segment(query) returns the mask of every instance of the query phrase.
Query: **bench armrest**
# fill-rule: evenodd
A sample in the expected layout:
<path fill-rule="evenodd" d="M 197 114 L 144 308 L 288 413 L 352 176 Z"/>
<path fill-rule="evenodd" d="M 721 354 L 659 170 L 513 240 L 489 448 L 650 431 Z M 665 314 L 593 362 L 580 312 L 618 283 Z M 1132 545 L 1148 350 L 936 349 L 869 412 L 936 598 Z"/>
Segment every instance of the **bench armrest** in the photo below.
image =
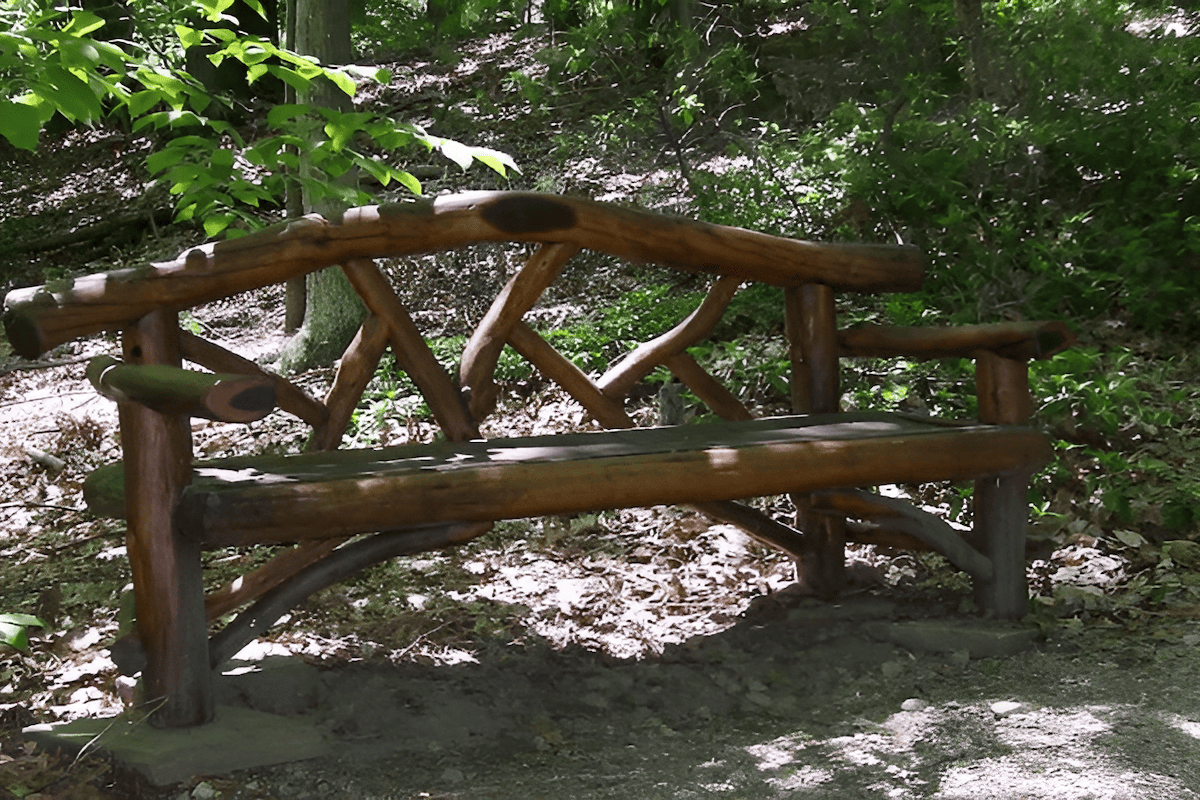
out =
<path fill-rule="evenodd" d="M 989 351 L 1000 357 L 1016 360 L 1045 359 L 1073 345 L 1076 338 L 1065 323 L 1034 321 L 948 327 L 910 327 L 866 325 L 838 331 L 838 342 L 841 355 L 875 357 L 908 356 L 922 360 L 953 357 L 972 358 L 980 351 Z"/>
<path fill-rule="evenodd" d="M 108 356 L 98 356 L 90 361 L 86 370 L 88 379 L 102 395 L 118 402 L 135 402 L 161 413 L 178 414 L 226 422 L 252 422 L 267 416 L 275 407 L 275 388 L 268 377 L 203 373 L 162 365 L 130 365 Z"/>

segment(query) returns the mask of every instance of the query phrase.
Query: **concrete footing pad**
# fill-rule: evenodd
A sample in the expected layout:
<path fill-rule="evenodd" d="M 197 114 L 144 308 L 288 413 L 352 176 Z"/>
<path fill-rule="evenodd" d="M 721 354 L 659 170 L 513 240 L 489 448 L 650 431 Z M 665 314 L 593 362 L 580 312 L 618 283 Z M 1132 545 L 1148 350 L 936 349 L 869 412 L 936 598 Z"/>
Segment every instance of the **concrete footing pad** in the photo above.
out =
<path fill-rule="evenodd" d="M 45 749 L 77 753 L 82 749 L 107 751 L 120 763 L 139 772 L 155 785 L 165 786 L 203 775 L 219 775 L 235 770 L 307 759 L 328 754 L 329 748 L 312 722 L 301 718 L 290 718 L 232 706 L 219 706 L 213 723 L 188 729 L 157 729 L 146 723 L 120 717 L 105 719 L 81 719 L 65 723 L 34 725 L 23 730 L 24 737 Z"/>
<path fill-rule="evenodd" d="M 896 644 L 911 650 L 932 653 L 967 652 L 971 658 L 1004 657 L 1015 655 L 1032 647 L 1038 637 L 1038 630 L 1016 624 L 983 620 L 971 621 L 933 619 L 896 622 L 872 622 L 864 626 L 865 632 L 876 639 Z"/>

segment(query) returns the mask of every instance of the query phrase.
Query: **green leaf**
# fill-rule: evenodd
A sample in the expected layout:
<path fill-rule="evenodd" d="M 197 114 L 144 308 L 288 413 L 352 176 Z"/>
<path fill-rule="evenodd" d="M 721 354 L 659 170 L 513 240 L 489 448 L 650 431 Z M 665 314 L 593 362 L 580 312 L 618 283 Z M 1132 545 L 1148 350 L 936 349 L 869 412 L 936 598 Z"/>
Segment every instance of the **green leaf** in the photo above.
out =
<path fill-rule="evenodd" d="M 341 70 L 347 73 L 357 76 L 362 79 L 371 80 L 385 85 L 390 82 L 392 74 L 391 71 L 384 68 L 378 68 L 368 67 L 360 65 L 350 64 L 342 67 Z"/>
<path fill-rule="evenodd" d="M 224 148 L 213 151 L 210 161 L 210 166 L 225 168 L 232 167 L 234 160 L 234 152 L 229 149 Z"/>
<path fill-rule="evenodd" d="M 483 148 L 476 148 L 473 152 L 474 158 L 487 166 L 491 168 L 502 176 L 507 177 L 506 169 L 511 169 L 519 174 L 521 172 L 513 159 L 507 154 L 494 150 Z"/>
<path fill-rule="evenodd" d="M 28 650 L 28 638 L 26 632 L 26 628 L 31 626 L 46 627 L 45 623 L 35 616 L 24 614 L 0 614 L 0 644 L 5 644 L 23 652 Z"/>
<path fill-rule="evenodd" d="M 335 152 L 340 151 L 346 147 L 361 130 L 361 122 L 360 115 L 352 114 L 341 114 L 329 119 L 324 127 L 324 131 L 330 138 L 332 147 Z"/>
<path fill-rule="evenodd" d="M 24 627 L 0 621 L 0 644 L 7 645 L 23 652 L 28 650 L 28 640 Z"/>
<path fill-rule="evenodd" d="M 37 109 L 31 106 L 0 99 L 0 134 L 16 147 L 28 150 L 36 150 L 41 126 L 40 116 Z"/>
<path fill-rule="evenodd" d="M 407 171 L 395 170 L 393 176 L 397 181 L 410 190 L 414 194 L 419 196 L 422 192 L 422 188 L 418 179 Z"/>
<path fill-rule="evenodd" d="M 203 126 L 209 121 L 205 118 L 201 117 L 193 112 L 184 110 L 173 110 L 166 113 L 166 117 L 171 128 L 180 128 L 192 126 Z"/>
<path fill-rule="evenodd" d="M 64 39 L 60 45 L 59 50 L 60 58 L 63 65 L 69 68 L 81 68 L 85 70 L 91 70 L 100 60 L 100 53 L 93 41 L 86 39 Z"/>
<path fill-rule="evenodd" d="M 160 128 L 167 124 L 168 119 L 167 112 L 157 112 L 143 116 L 134 120 L 131 128 L 132 132 L 137 132 L 146 127 Z"/>
<path fill-rule="evenodd" d="M 214 237 L 229 226 L 235 218 L 234 215 L 226 213 L 211 214 L 205 218 L 203 225 L 206 235 L 210 238 Z"/>
<path fill-rule="evenodd" d="M 352 97 L 355 95 L 357 87 L 352 78 L 344 72 L 337 70 L 326 70 L 325 75 L 340 89 L 348 96 Z"/>
<path fill-rule="evenodd" d="M 245 4 L 253 10 L 260 16 L 266 20 L 268 17 L 267 13 L 259 0 L 244 0 Z"/>
<path fill-rule="evenodd" d="M 182 46 L 185 50 L 195 46 L 200 45 L 203 41 L 204 36 L 203 32 L 187 26 L 181 25 L 176 25 L 175 30 L 180 40 Z"/>
<path fill-rule="evenodd" d="M 44 71 L 44 75 L 50 83 L 39 85 L 37 91 L 53 102 L 61 113 L 74 121 L 89 121 L 100 116 L 102 111 L 99 100 L 88 84 L 64 68 L 54 65 L 48 65 Z"/>
<path fill-rule="evenodd" d="M 146 158 L 147 167 L 151 174 L 155 174 L 173 166 L 183 159 L 186 154 L 185 149 L 177 147 L 172 147 L 151 154 Z"/>
<path fill-rule="evenodd" d="M 183 147 L 211 150 L 216 149 L 216 144 L 206 137 L 197 135 L 187 135 L 175 138 L 171 141 L 170 146 L 176 148 L 185 148 Z"/>
<path fill-rule="evenodd" d="M 268 113 L 267 118 L 268 124 L 276 128 L 281 128 L 288 122 L 304 115 L 310 111 L 310 107 L 302 104 L 281 104 L 272 107 Z"/>
<path fill-rule="evenodd" d="M 393 178 L 391 167 L 379 161 L 368 158 L 358 158 L 354 161 L 362 169 L 367 172 L 385 187 L 390 183 Z"/>
<path fill-rule="evenodd" d="M 311 79 L 303 75 L 299 72 L 293 69 L 279 65 L 273 64 L 269 64 L 267 70 L 270 74 L 282 80 L 293 88 L 299 91 L 306 90 L 311 84 Z"/>
<path fill-rule="evenodd" d="M 465 171 L 470 167 L 474 159 L 471 149 L 465 145 L 456 141 L 448 139 L 441 139 L 439 143 L 439 148 L 445 156 L 456 163 Z"/>
<path fill-rule="evenodd" d="M 164 99 L 163 93 L 156 90 L 144 90 L 134 93 L 127 101 L 127 105 L 130 116 L 134 118 L 140 117 Z"/>
<path fill-rule="evenodd" d="M 63 29 L 63 33 L 70 34 L 74 36 L 83 36 L 104 26 L 106 21 L 91 11 L 81 10 L 74 12 L 71 16 L 71 20 Z"/>

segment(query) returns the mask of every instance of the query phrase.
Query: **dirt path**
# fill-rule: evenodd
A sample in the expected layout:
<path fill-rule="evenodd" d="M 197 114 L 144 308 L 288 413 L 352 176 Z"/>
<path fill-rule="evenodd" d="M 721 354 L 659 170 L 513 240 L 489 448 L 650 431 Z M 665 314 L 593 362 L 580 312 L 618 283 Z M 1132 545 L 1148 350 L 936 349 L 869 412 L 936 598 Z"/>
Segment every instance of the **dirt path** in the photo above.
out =
<path fill-rule="evenodd" d="M 1044 798 L 1057 800 L 1093 798 L 1189 798 L 1200 794 L 1200 699 L 1193 690 L 1200 666 L 1193 643 L 1200 628 L 1189 623 L 1177 641 L 1061 634 L 1014 658 L 969 658 L 968 652 L 915 652 L 879 640 L 866 632 L 915 624 L 903 618 L 919 610 L 868 596 L 833 605 L 783 600 L 761 603 L 743 621 L 720 634 L 692 639 L 644 661 L 616 660 L 576 647 L 557 652 L 543 646 L 496 646 L 479 651 L 475 661 L 438 666 L 362 663 L 325 671 L 294 658 L 267 659 L 262 670 L 229 680 L 226 688 L 265 710 L 313 715 L 336 751 L 334 757 L 237 774 L 228 782 L 211 782 L 225 797 L 332 798 L 689 798 Z"/>

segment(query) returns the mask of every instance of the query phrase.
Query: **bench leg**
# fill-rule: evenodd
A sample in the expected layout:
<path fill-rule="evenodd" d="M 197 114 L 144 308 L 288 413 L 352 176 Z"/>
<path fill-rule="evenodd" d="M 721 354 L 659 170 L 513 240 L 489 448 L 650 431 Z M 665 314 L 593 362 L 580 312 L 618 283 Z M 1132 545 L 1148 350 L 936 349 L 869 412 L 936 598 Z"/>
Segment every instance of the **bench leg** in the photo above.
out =
<path fill-rule="evenodd" d="M 832 600 L 839 594 L 844 584 L 845 562 L 845 517 L 815 512 L 810 499 L 805 495 L 793 495 L 792 499 L 797 508 L 796 525 L 803 533 L 804 540 L 800 556 L 796 563 L 798 582 L 802 591 L 825 600 Z"/>
<path fill-rule="evenodd" d="M 1028 509 L 1026 495 L 1029 475 L 1020 473 L 982 478 L 975 481 L 974 498 L 975 538 L 992 562 L 993 572 L 992 581 L 975 581 L 975 599 L 986 615 L 1004 619 L 1020 619 L 1027 613 L 1028 595 L 1026 575 L 1025 544 Z"/>
<path fill-rule="evenodd" d="M 186 416 L 161 414 L 133 403 L 120 403 L 120 421 L 125 471 L 128 552 L 133 576 L 138 634 L 148 659 L 143 678 L 145 697 L 151 712 L 151 723 L 158 727 L 188 727 L 211 721 L 214 711 L 212 679 L 208 661 L 208 644 L 199 545 L 184 539 L 174 525 L 175 508 L 191 474 L 191 424 Z M 127 362 L 179 365 L 176 315 L 153 312 L 124 334 L 124 354 Z"/>

